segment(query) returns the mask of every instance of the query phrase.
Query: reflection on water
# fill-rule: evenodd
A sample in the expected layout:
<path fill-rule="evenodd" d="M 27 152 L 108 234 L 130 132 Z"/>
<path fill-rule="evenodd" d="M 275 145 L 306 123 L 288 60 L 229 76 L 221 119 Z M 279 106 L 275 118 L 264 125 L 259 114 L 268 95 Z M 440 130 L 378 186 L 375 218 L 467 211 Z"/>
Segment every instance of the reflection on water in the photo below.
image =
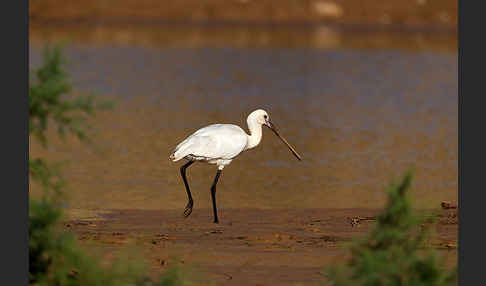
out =
<path fill-rule="evenodd" d="M 91 122 L 96 140 L 89 147 L 71 139 L 69 146 L 56 141 L 47 151 L 31 144 L 31 155 L 44 155 L 52 161 L 67 160 L 71 162 L 64 173 L 70 184 L 72 206 L 86 208 L 184 208 L 186 199 L 178 168 L 180 164 L 168 162 L 167 156 L 179 142 L 198 128 L 211 123 L 235 123 L 246 128 L 246 116 L 255 108 L 265 108 L 281 129 L 282 133 L 304 158 L 299 163 L 272 133 L 265 131 L 261 145 L 238 158 L 223 172 L 218 190 L 218 202 L 222 209 L 226 207 L 378 207 L 384 202 L 383 189 L 390 180 L 398 177 L 411 166 L 415 168 L 414 196 L 421 207 L 437 207 L 442 200 L 454 200 L 457 195 L 457 54 L 446 36 L 423 38 L 421 47 L 413 44 L 415 35 L 360 41 L 364 36 L 351 36 L 331 31 L 279 30 L 274 38 L 272 33 L 246 33 L 218 27 L 219 33 L 202 32 L 185 35 L 179 31 L 149 32 L 149 26 L 134 34 L 128 27 L 124 37 L 108 28 L 96 28 L 91 35 L 75 29 L 61 28 L 55 33 L 47 28 L 32 29 L 30 56 L 31 66 L 40 64 L 41 44 L 45 39 L 59 39 L 71 34 L 73 41 L 64 48 L 71 63 L 70 72 L 77 92 L 96 92 L 119 102 L 115 109 L 98 114 Z M 195 207 L 210 207 L 210 186 L 216 170 L 213 166 L 195 165 L 188 170 L 189 181 L 194 191 Z M 323 33 L 318 37 L 308 37 L 314 33 Z"/>

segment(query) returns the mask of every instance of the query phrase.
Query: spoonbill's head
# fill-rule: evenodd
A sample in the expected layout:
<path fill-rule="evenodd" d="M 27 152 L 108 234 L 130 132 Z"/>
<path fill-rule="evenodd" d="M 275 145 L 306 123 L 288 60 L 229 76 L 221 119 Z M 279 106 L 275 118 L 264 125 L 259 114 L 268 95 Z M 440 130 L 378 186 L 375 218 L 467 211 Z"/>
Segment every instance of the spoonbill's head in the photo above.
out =
<path fill-rule="evenodd" d="M 269 127 L 270 127 L 270 118 L 268 114 L 265 110 L 261 109 L 258 109 L 254 111 L 248 116 L 248 124 L 256 123 L 260 125 L 265 125 Z"/>
<path fill-rule="evenodd" d="M 248 117 L 247 121 L 249 126 L 252 124 L 256 123 L 260 125 L 263 125 L 271 129 L 275 134 L 275 135 L 281 139 L 283 143 L 287 145 L 287 146 L 293 154 L 298 160 L 302 160 L 300 156 L 296 151 L 287 141 L 284 137 L 280 135 L 274 123 L 270 119 L 270 117 L 266 111 L 262 109 L 258 109 L 254 111 L 248 116 Z"/>

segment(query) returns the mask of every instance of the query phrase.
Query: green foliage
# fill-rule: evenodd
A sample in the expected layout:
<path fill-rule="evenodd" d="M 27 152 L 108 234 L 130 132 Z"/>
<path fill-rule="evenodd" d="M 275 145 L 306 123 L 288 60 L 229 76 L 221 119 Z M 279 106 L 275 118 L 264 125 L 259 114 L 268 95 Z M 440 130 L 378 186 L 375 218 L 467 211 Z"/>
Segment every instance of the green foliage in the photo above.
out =
<path fill-rule="evenodd" d="M 103 267 L 97 259 L 87 256 L 82 252 L 71 234 L 63 232 L 59 224 L 62 216 L 62 212 L 58 203 L 62 197 L 62 189 L 65 184 L 58 169 L 52 166 L 48 166 L 46 162 L 39 158 L 33 159 L 29 158 L 29 173 L 32 180 L 40 184 L 44 191 L 43 196 L 40 200 L 30 199 L 29 208 L 29 282 L 34 285 L 77 286 L 113 286 L 118 285 L 153 286 L 186 285 L 186 280 L 182 276 L 178 268 L 173 266 L 160 281 L 154 281 L 143 275 L 141 264 L 119 261 L 108 267 Z M 58 134 L 62 136 L 68 131 L 83 140 L 87 139 L 83 123 L 87 116 L 92 116 L 95 109 L 110 107 L 106 104 L 99 105 L 91 96 L 80 96 L 73 99 L 68 98 L 71 87 L 66 73 L 63 69 L 64 60 L 62 56 L 60 46 L 52 48 L 47 47 L 44 54 L 44 63 L 34 74 L 29 92 L 30 134 L 47 148 L 46 132 L 50 121 L 57 126 Z"/>
<path fill-rule="evenodd" d="M 51 253 L 59 247 L 59 240 L 54 238 L 52 226 L 60 217 L 60 210 L 53 208 L 46 202 L 42 201 L 31 200 L 29 206 L 29 281 L 40 281 L 45 276 L 52 261 Z"/>
<path fill-rule="evenodd" d="M 57 166 L 48 166 L 46 162 L 39 158 L 34 159 L 29 159 L 29 173 L 31 178 L 38 183 L 39 183 L 43 191 L 43 195 L 45 199 L 49 198 L 52 200 L 61 200 L 63 197 L 62 188 L 65 184 L 63 179 Z"/>
<path fill-rule="evenodd" d="M 456 285 L 456 271 L 449 272 L 443 269 L 436 254 L 432 250 L 424 248 L 427 236 L 427 229 L 420 226 L 422 221 L 419 217 L 413 214 L 407 194 L 412 180 L 412 175 L 409 171 L 399 184 L 393 184 L 387 189 L 388 197 L 388 202 L 384 210 L 377 218 L 377 222 L 373 230 L 363 238 L 356 241 L 350 246 L 351 258 L 345 264 L 331 267 L 328 272 L 330 280 L 335 286 L 348 285 L 379 286 L 395 286 Z"/>
<path fill-rule="evenodd" d="M 86 116 L 92 116 L 96 109 L 111 107 L 109 103 L 102 103 L 95 101 L 93 96 L 79 96 L 68 100 L 68 96 L 72 89 L 68 76 L 63 67 L 66 61 L 62 55 L 60 46 L 51 47 L 47 46 L 44 52 L 44 64 L 37 70 L 32 73 L 36 76 L 30 80 L 29 97 L 29 133 L 34 135 L 45 147 L 47 143 L 45 133 L 48 127 L 49 120 L 52 120 L 56 125 L 59 135 L 63 136 L 67 132 L 72 134 L 83 140 L 87 139 L 84 128 L 85 124 Z"/>
<path fill-rule="evenodd" d="M 119 285 L 152 286 L 182 286 L 187 284 L 183 278 L 181 270 L 176 266 L 170 268 L 160 281 L 153 281 L 149 278 L 142 275 L 143 265 L 136 263 L 129 263 L 121 260 L 108 267 L 101 266 L 98 260 L 83 254 L 77 245 L 73 236 L 68 233 L 62 233 L 58 225 L 61 214 L 60 210 L 49 200 L 36 201 L 31 199 L 29 217 L 30 221 L 29 232 L 29 278 L 31 282 L 41 286 L 46 285 L 65 285 L 72 286 L 85 285 L 114 286 Z"/>

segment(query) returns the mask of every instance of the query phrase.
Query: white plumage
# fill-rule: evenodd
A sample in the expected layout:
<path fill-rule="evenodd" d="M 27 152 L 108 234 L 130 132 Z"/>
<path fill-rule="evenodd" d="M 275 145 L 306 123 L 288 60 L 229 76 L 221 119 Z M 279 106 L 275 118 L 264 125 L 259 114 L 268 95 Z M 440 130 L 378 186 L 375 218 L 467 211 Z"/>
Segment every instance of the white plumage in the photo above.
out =
<path fill-rule="evenodd" d="M 185 185 L 188 197 L 188 203 L 184 212 L 185 218 L 191 214 L 193 206 L 193 201 L 185 173 L 187 168 L 194 162 L 199 161 L 218 165 L 218 170 L 211 189 L 214 217 L 214 222 L 218 223 L 215 195 L 216 189 L 216 185 L 224 167 L 230 164 L 232 160 L 242 152 L 255 147 L 260 143 L 262 136 L 262 126 L 267 126 L 284 142 L 295 156 L 301 161 L 301 158 L 285 139 L 279 134 L 266 111 L 259 109 L 252 112 L 247 118 L 247 122 L 250 133 L 249 135 L 239 126 L 231 124 L 213 124 L 199 129 L 176 146 L 169 159 L 175 162 L 184 159 L 190 161 L 181 167 L 180 171 Z"/>
<path fill-rule="evenodd" d="M 201 128 L 177 145 L 173 154 L 173 160 L 174 162 L 187 157 L 190 160 L 203 161 L 220 166 L 220 169 L 231 162 L 231 160 L 245 150 L 248 143 L 248 136 L 243 129 L 236 125 L 230 124 L 213 124 L 208 126 Z"/>

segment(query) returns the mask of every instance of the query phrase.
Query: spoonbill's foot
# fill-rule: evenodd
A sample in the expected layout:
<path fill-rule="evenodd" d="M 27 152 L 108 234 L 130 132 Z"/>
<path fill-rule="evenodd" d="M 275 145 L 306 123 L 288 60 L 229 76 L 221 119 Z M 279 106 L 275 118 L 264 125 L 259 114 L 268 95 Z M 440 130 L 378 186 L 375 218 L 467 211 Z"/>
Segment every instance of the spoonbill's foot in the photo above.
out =
<path fill-rule="evenodd" d="M 184 213 L 184 217 L 187 218 L 192 212 L 193 206 L 193 202 L 191 201 L 189 201 L 185 208 Z"/>

